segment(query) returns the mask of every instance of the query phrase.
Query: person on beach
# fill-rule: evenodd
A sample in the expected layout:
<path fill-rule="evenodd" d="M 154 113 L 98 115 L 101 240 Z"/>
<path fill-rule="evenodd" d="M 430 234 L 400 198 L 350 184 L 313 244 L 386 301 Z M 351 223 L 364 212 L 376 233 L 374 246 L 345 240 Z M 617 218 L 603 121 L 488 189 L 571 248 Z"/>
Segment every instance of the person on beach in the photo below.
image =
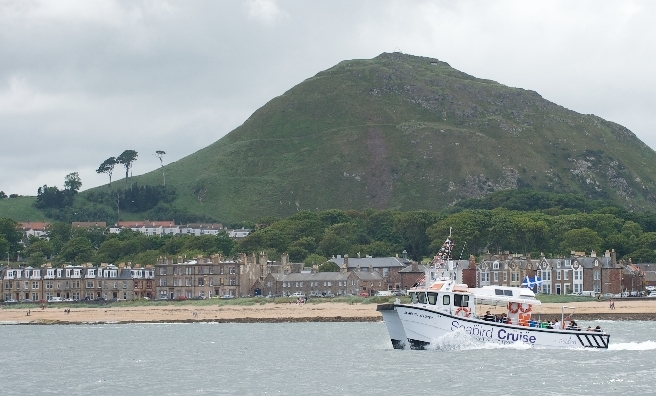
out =
<path fill-rule="evenodd" d="M 611 309 L 615 309 L 615 306 L 614 301 L 611 297 L 610 301 L 610 305 L 609 308 Z"/>

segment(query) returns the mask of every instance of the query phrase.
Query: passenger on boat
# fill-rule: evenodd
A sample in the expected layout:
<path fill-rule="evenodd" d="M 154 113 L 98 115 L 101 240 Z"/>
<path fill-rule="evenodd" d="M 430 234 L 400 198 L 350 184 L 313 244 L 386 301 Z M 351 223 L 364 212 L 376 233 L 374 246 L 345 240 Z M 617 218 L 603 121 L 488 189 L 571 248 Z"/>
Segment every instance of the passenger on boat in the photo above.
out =
<path fill-rule="evenodd" d="M 580 331 L 580 327 L 578 325 L 575 321 L 571 320 L 568 325 L 566 329 L 569 330 L 576 330 Z"/>
<path fill-rule="evenodd" d="M 488 309 L 483 317 L 483 320 L 488 321 L 495 321 L 495 316 L 491 314 L 489 310 Z"/>
<path fill-rule="evenodd" d="M 585 330 L 588 331 L 592 331 L 594 330 L 590 327 L 592 326 L 587 326 L 589 327 Z"/>
<path fill-rule="evenodd" d="M 597 325 L 594 330 L 596 332 L 602 332 L 602 330 L 599 325 Z"/>
<path fill-rule="evenodd" d="M 553 321 L 549 321 L 547 327 L 547 329 L 554 329 L 554 325 L 556 323 Z"/>

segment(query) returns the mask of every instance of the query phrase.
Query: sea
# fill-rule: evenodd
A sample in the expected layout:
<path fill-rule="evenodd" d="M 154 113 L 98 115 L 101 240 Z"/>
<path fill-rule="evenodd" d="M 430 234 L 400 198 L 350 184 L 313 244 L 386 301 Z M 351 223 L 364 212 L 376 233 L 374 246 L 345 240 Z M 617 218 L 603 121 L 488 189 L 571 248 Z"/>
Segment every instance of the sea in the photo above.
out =
<path fill-rule="evenodd" d="M 60 394 L 65 395 L 423 395 L 642 395 L 656 394 L 656 322 L 630 321 L 578 321 L 582 326 L 599 325 L 611 334 L 609 350 L 552 350 L 482 344 L 471 339 L 465 333 L 454 333 L 437 340 L 426 350 L 393 350 L 384 323 L 283 323 L 249 324 L 229 323 L 54 325 L 0 325 L 2 366 L 0 370 L 0 395 Z"/>

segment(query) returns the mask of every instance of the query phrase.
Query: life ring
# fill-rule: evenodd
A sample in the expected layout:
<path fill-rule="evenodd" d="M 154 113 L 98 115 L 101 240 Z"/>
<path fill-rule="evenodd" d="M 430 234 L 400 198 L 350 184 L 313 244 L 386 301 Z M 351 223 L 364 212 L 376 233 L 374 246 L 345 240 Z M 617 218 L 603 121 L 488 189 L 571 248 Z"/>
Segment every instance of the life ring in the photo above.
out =
<path fill-rule="evenodd" d="M 519 304 L 519 311 L 521 311 L 523 313 L 528 313 L 532 311 L 532 306 L 531 304 L 527 304 L 528 306 L 527 308 L 523 308 L 523 304 Z"/>
<path fill-rule="evenodd" d="M 470 315 L 470 309 L 466 307 L 458 307 L 455 312 L 455 315 L 458 316 L 462 312 L 464 312 L 464 317 L 469 317 Z"/>
<path fill-rule="evenodd" d="M 508 311 L 513 314 L 514 314 L 518 313 L 521 305 L 519 303 L 515 302 L 509 302 L 508 305 Z M 513 306 L 515 307 L 513 310 Z"/>

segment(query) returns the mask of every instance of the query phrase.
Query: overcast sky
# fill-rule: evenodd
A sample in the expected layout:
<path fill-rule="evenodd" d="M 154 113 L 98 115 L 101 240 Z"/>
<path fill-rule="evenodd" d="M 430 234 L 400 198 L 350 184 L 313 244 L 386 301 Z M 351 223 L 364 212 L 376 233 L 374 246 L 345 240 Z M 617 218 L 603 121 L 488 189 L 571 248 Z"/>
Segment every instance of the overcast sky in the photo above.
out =
<path fill-rule="evenodd" d="M 656 2 L 650 1 L 387 1 L 276 1 L 272 0 L 228 1 L 0 0 L 0 189 L 8 194 L 35 195 L 38 187 L 47 184 L 62 188 L 65 174 L 79 172 L 84 190 L 107 182 L 106 176 L 94 173 L 101 161 L 132 148 L 140 153 L 132 172 L 139 175 L 160 166 L 154 151 L 165 150 L 165 163 L 170 163 L 211 144 L 244 122 L 257 108 L 314 74 L 346 59 L 371 58 L 383 52 L 395 51 L 437 58 L 466 73 L 516 87 L 535 90 L 545 98 L 580 113 L 591 113 L 626 126 L 651 147 L 656 149 Z"/>

